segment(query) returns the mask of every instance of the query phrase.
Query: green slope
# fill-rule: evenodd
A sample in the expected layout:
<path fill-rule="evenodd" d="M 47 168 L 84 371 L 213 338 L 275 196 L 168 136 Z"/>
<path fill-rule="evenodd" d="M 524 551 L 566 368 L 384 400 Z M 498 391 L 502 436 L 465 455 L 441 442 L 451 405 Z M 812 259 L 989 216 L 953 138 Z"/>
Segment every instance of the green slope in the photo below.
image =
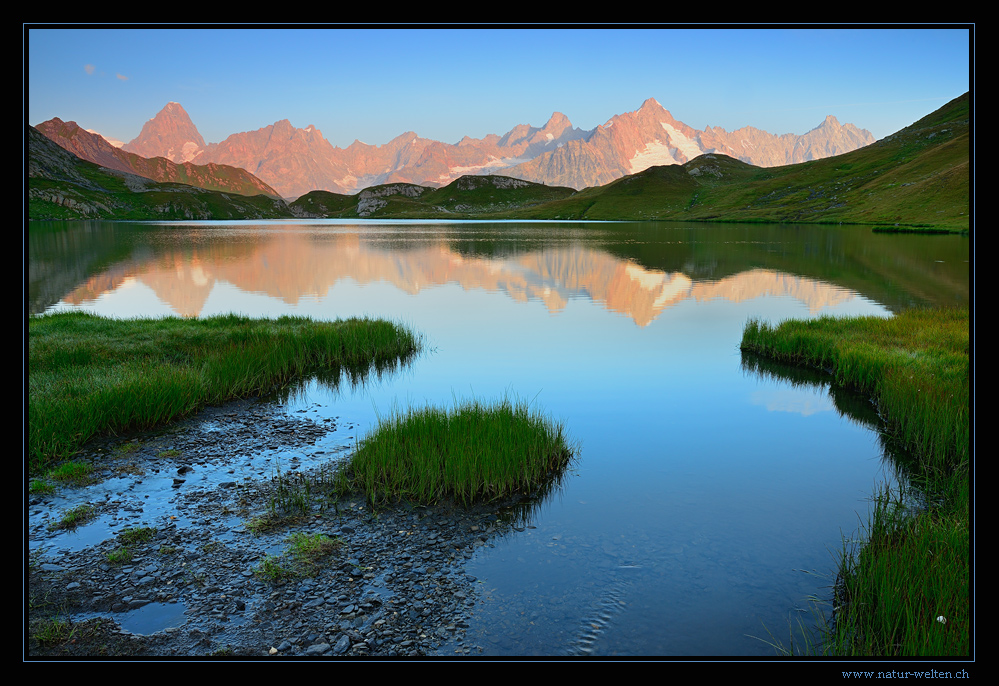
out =
<path fill-rule="evenodd" d="M 159 219 L 227 219 L 280 218 L 293 216 L 283 200 L 262 195 L 248 196 L 207 190 L 179 183 L 158 183 L 146 178 L 107 169 L 83 160 L 62 148 L 32 127 L 28 127 L 28 174 L 27 183 L 29 220 L 122 219 L 142 220 Z"/>

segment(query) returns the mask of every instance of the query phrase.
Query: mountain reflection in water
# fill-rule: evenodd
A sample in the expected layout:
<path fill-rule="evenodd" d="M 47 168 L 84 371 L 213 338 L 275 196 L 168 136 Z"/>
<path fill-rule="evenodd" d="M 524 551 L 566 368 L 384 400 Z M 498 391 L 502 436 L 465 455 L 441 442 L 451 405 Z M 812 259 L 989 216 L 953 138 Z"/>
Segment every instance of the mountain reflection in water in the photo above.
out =
<path fill-rule="evenodd" d="M 656 223 L 302 222 L 143 224 L 105 221 L 30 226 L 28 238 L 28 311 L 82 309 L 110 316 L 204 316 L 234 311 L 252 316 L 305 315 L 320 319 L 367 315 L 400 321 L 426 336 L 428 350 L 400 372 L 332 391 L 311 380 L 281 407 L 352 428 L 350 438 L 360 437 L 395 408 L 449 405 L 466 395 L 487 402 L 510 395 L 528 400 L 561 422 L 581 447 L 578 466 L 565 476 L 556 494 L 524 511 L 523 527 L 481 548 L 465 568 L 482 583 L 464 642 L 494 655 L 774 655 L 761 637 L 787 635 L 788 621 L 810 621 L 810 598 L 827 595 L 842 537 L 855 534 L 874 488 L 894 478 L 871 403 L 831 387 L 824 376 L 804 379 L 741 355 L 738 346 L 746 320 L 857 314 L 883 316 L 910 307 L 969 304 L 969 249 L 966 237 L 871 234 L 870 228 L 779 225 L 669 225 Z"/>

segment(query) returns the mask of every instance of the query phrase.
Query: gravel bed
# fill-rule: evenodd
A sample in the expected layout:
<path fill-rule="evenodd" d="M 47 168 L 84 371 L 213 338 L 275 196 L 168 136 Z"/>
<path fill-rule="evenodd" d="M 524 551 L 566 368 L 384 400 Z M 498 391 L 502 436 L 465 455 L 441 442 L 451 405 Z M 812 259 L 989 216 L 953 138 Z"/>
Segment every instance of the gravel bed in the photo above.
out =
<path fill-rule="evenodd" d="M 373 511 L 360 496 L 330 500 L 312 494 L 308 512 L 280 507 L 273 459 L 285 468 L 283 483 L 322 484 L 323 466 L 347 448 L 331 446 L 329 435 L 337 429 L 335 422 L 292 418 L 264 402 L 247 401 L 205 411 L 165 432 L 93 443 L 78 459 L 93 461 L 96 483 L 28 497 L 25 657 L 112 655 L 179 656 L 431 656 L 446 642 L 450 656 L 479 652 L 462 640 L 476 599 L 476 580 L 464 570 L 475 549 L 518 527 L 508 505 L 472 509 L 397 505 Z M 313 558 L 296 557 L 291 538 L 295 533 L 327 542 L 325 551 Z M 58 528 L 63 513 L 84 502 L 90 510 L 77 527 Z M 144 541 L 128 537 L 136 532 L 146 532 Z"/>

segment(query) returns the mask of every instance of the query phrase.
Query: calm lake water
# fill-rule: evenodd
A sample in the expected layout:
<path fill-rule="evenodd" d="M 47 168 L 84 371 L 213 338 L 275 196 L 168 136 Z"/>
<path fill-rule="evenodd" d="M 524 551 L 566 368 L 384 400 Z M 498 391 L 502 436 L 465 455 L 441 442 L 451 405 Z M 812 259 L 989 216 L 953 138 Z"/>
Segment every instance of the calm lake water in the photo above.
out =
<path fill-rule="evenodd" d="M 290 413 L 305 408 L 356 426 L 359 437 L 392 409 L 510 396 L 527 400 L 558 420 L 581 446 L 579 461 L 556 494 L 536 507 L 527 528 L 497 539 L 477 553 L 466 570 L 477 578 L 480 598 L 465 640 L 492 655 L 773 655 L 769 634 L 787 642 L 789 623 L 812 625 L 811 598 L 828 598 L 842 539 L 856 536 L 873 489 L 896 476 L 879 443 L 876 419 L 867 400 L 831 390 L 823 377 L 757 366 L 737 349 L 743 326 L 750 316 L 776 320 L 834 315 L 889 315 L 905 307 L 969 303 L 969 240 L 961 237 L 875 234 L 863 227 L 617 223 L 351 222 L 302 220 L 290 222 L 197 222 L 157 224 L 94 222 L 32 224 L 28 236 L 28 308 L 31 313 L 76 309 L 122 317 L 244 313 L 252 316 L 307 315 L 321 320 L 363 315 L 399 320 L 425 335 L 427 350 L 405 369 L 353 389 L 331 390 L 313 383 L 286 406 Z"/>

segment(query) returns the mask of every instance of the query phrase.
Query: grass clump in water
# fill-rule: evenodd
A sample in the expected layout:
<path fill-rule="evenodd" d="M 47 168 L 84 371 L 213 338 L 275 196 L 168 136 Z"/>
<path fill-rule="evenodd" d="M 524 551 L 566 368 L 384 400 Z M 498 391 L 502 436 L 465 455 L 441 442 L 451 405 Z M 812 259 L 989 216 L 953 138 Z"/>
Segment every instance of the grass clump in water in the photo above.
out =
<path fill-rule="evenodd" d="M 380 320 L 358 319 L 324 322 L 298 317 L 259 319 L 230 315 L 196 319 L 169 318 L 120 320 L 73 312 L 30 317 L 28 324 L 29 409 L 28 451 L 29 471 L 38 472 L 76 452 L 88 440 L 97 436 L 159 426 L 209 405 L 269 392 L 313 375 L 335 383 L 343 372 L 354 380 L 370 372 L 393 368 L 417 351 L 421 345 L 416 335 L 398 325 Z"/>
<path fill-rule="evenodd" d="M 91 504 L 82 504 L 64 512 L 62 517 L 56 522 L 50 524 L 49 529 L 74 529 L 84 523 L 96 517 L 96 510 Z"/>
<path fill-rule="evenodd" d="M 283 561 L 282 557 L 273 555 L 266 555 L 261 561 L 259 565 L 254 571 L 255 574 L 273 583 L 279 582 L 296 577 L 295 572 Z"/>
<path fill-rule="evenodd" d="M 127 564 L 132 560 L 133 556 L 131 549 L 127 547 L 123 547 L 114 550 L 108 553 L 106 557 L 109 563 L 118 565 Z"/>
<path fill-rule="evenodd" d="M 844 548 L 840 562 L 833 621 L 826 629 L 823 643 L 812 650 L 826 654 L 876 656 L 950 656 L 970 654 L 970 404 L 969 313 L 967 309 L 907 310 L 893 317 L 825 318 L 809 321 L 787 321 L 775 327 L 755 320 L 746 324 L 741 348 L 783 361 L 829 369 L 838 383 L 856 387 L 872 395 L 886 421 L 913 456 L 912 463 L 903 465 L 913 486 L 877 494 L 866 532 L 867 542 L 858 550 Z"/>
<path fill-rule="evenodd" d="M 427 504 L 448 500 L 467 506 L 477 501 L 502 499 L 517 494 L 531 493 L 552 482 L 572 460 L 575 450 L 567 442 L 562 425 L 531 411 L 526 403 L 515 403 L 505 400 L 492 406 L 486 406 L 476 401 L 466 402 L 451 411 L 430 407 L 405 413 L 397 413 L 380 423 L 373 433 L 362 440 L 351 459 L 345 476 L 350 486 L 360 488 L 373 503 L 395 500 L 406 500 Z"/>
<path fill-rule="evenodd" d="M 121 531 L 118 536 L 121 541 L 127 545 L 151 541 L 156 533 L 156 529 L 151 527 L 138 527 L 136 528 L 126 528 Z"/>

